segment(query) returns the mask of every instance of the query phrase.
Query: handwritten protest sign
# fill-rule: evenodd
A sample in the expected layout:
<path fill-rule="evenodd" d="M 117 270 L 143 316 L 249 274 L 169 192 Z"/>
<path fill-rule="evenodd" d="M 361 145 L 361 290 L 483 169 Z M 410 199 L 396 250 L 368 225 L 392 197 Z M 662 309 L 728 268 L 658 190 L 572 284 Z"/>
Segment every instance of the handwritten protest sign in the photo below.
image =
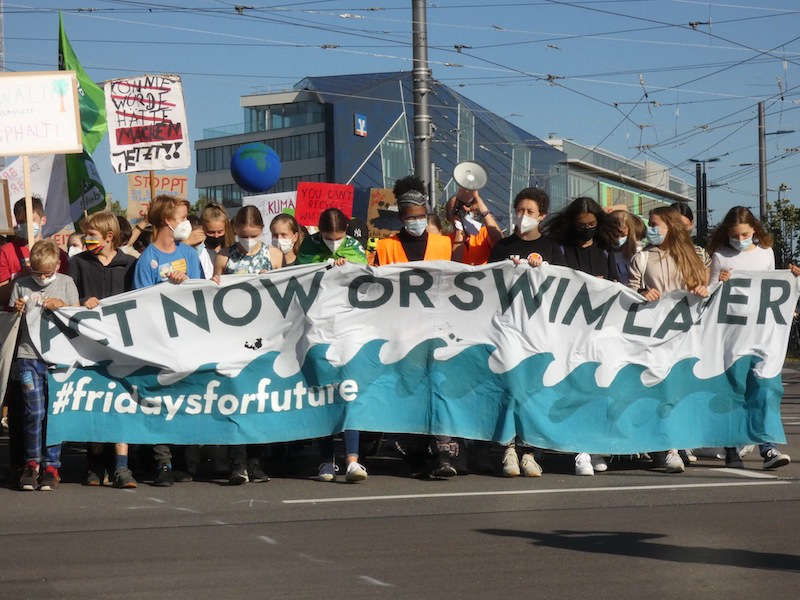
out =
<path fill-rule="evenodd" d="M 370 191 L 370 195 L 367 214 L 367 224 L 369 232 L 369 237 L 373 237 L 382 238 L 391 236 L 399 232 L 402 227 L 402 223 L 399 217 L 395 198 L 391 189 L 373 188 Z"/>
<path fill-rule="evenodd" d="M 108 118 L 110 151 L 112 166 L 117 173 L 125 173 L 150 170 L 186 168 L 190 166 L 190 150 L 186 117 L 180 76 L 170 74 L 158 74 L 108 81 L 105 85 L 105 99 Z"/>
<path fill-rule="evenodd" d="M 271 244 L 272 238 L 269 226 L 276 215 L 284 213 L 294 214 L 296 209 L 296 199 L 297 191 L 286 192 L 243 197 L 242 202 L 243 206 L 253 205 L 259 209 L 265 226 L 262 235 L 262 241 L 267 244 Z"/>
<path fill-rule="evenodd" d="M 352 217 L 354 190 L 353 186 L 329 183 L 299 182 L 297 192 L 297 203 L 295 217 L 300 224 L 306 226 L 317 225 L 320 213 L 328 208 L 337 208 L 343 211 L 348 218 Z"/>
<path fill-rule="evenodd" d="M 151 188 L 149 175 L 128 174 L 128 202 L 126 216 L 129 222 L 134 225 L 142 221 L 146 216 L 149 209 Z M 167 175 L 155 173 L 153 177 L 154 187 L 156 194 L 165 194 L 183 200 L 188 200 L 188 178 L 184 175 Z"/>
<path fill-rule="evenodd" d="M 77 90 L 77 79 L 74 71 L 0 73 L 0 156 L 9 156 L 60 153 L 79 153 L 83 150 Z"/>

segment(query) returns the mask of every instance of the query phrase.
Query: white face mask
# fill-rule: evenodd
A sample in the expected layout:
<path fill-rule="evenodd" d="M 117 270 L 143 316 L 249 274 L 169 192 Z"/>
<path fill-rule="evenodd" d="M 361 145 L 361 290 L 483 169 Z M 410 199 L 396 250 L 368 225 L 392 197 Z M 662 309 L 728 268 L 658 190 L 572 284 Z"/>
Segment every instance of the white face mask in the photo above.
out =
<path fill-rule="evenodd" d="M 426 231 L 427 227 L 427 220 L 426 216 L 421 218 L 409 219 L 404 221 L 403 223 L 406 230 L 409 234 L 415 237 L 419 237 Z"/>
<path fill-rule="evenodd" d="M 46 287 L 50 285 L 56 278 L 56 273 L 48 277 L 44 277 L 40 275 L 33 275 L 33 279 L 38 285 L 42 287 Z"/>
<path fill-rule="evenodd" d="M 68 251 L 68 255 L 71 257 L 76 255 L 82 252 L 81 248 L 76 246 L 70 246 Z"/>
<path fill-rule="evenodd" d="M 284 254 L 288 254 L 293 250 L 295 241 L 289 238 L 273 238 L 273 245 L 279 249 Z"/>
<path fill-rule="evenodd" d="M 237 236 L 236 240 L 239 245 L 248 252 L 253 250 L 260 244 L 261 240 L 260 238 L 245 238 Z"/>
<path fill-rule="evenodd" d="M 538 228 L 539 220 L 524 214 L 522 215 L 517 215 L 515 218 L 514 223 L 517 230 L 520 234 L 525 234 Z"/>
<path fill-rule="evenodd" d="M 343 242 L 344 238 L 337 240 L 331 240 L 323 238 L 325 244 L 331 252 L 335 254 Z"/>
<path fill-rule="evenodd" d="M 173 230 L 173 236 L 176 241 L 183 241 L 187 239 L 191 235 L 192 231 L 192 225 L 188 220 L 184 220 L 176 226 Z"/>

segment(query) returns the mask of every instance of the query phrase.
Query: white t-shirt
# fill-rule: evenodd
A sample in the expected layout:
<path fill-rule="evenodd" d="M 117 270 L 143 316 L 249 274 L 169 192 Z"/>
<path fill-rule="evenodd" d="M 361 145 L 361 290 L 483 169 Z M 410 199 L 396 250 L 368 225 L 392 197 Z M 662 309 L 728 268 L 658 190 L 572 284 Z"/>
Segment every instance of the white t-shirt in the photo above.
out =
<path fill-rule="evenodd" d="M 757 246 L 751 250 L 741 251 L 736 250 L 727 245 L 716 250 L 712 258 L 709 286 L 718 282 L 720 271 L 727 270 L 732 272 L 741 271 L 764 271 L 775 270 L 775 259 L 773 249 Z"/>

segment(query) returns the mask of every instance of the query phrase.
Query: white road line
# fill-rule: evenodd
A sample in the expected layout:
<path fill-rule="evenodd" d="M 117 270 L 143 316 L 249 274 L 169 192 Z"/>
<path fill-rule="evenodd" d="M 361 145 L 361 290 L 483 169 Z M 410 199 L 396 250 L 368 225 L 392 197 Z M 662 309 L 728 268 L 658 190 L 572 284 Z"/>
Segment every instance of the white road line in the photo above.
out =
<path fill-rule="evenodd" d="M 783 423 L 784 425 L 793 426 L 800 425 L 800 421 L 794 421 L 790 422 L 788 421 L 784 421 Z"/>
<path fill-rule="evenodd" d="M 201 512 L 197 510 L 191 508 L 185 507 L 175 507 L 174 510 L 191 513 L 194 514 L 201 514 Z"/>
<path fill-rule="evenodd" d="M 277 541 L 274 539 L 270 537 L 266 536 L 258 536 L 258 540 L 259 539 L 264 542 L 271 545 L 277 545 Z"/>
<path fill-rule="evenodd" d="M 722 467 L 720 468 L 709 468 L 705 470 L 716 473 L 727 473 L 739 476 L 760 479 L 778 479 L 777 475 L 761 472 L 743 469 L 727 468 Z"/>
<path fill-rule="evenodd" d="M 145 505 L 143 506 L 130 506 L 124 507 L 128 510 L 133 510 L 152 509 L 156 509 L 161 507 L 149 505 Z"/>
<path fill-rule="evenodd" d="M 525 490 L 507 490 L 472 492 L 433 493 L 423 494 L 408 494 L 330 498 L 296 499 L 282 500 L 283 504 L 303 504 L 395 500 L 438 498 L 471 497 L 516 495 L 558 494 L 606 492 L 668 490 L 715 488 L 756 486 L 765 485 L 784 485 L 791 484 L 791 481 L 774 479 L 769 481 L 751 482 L 727 482 L 630 486 L 575 488 L 533 489 Z"/>
<path fill-rule="evenodd" d="M 363 575 L 358 577 L 359 579 L 371 585 L 382 587 L 394 587 L 393 585 L 368 576 Z"/>
<path fill-rule="evenodd" d="M 165 500 L 153 497 L 148 497 L 147 499 L 157 503 L 166 503 L 166 501 Z"/>
<path fill-rule="evenodd" d="M 297 553 L 297 556 L 313 563 L 320 564 L 333 564 L 333 561 L 325 559 L 320 559 L 305 553 Z"/>
<path fill-rule="evenodd" d="M 220 520 L 214 520 L 213 523 L 217 525 L 223 526 L 228 525 L 228 523 Z"/>

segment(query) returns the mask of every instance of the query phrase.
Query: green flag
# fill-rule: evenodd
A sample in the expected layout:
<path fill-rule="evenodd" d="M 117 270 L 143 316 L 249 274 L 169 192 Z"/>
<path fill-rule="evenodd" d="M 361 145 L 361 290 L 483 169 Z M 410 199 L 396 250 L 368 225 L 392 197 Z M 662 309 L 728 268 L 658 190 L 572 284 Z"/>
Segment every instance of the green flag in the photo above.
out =
<path fill-rule="evenodd" d="M 84 149 L 91 156 L 107 130 L 104 93 L 102 89 L 93 82 L 83 69 L 70 44 L 64 29 L 61 15 L 59 12 L 59 70 L 73 70 L 77 73 L 80 114 Z"/>

